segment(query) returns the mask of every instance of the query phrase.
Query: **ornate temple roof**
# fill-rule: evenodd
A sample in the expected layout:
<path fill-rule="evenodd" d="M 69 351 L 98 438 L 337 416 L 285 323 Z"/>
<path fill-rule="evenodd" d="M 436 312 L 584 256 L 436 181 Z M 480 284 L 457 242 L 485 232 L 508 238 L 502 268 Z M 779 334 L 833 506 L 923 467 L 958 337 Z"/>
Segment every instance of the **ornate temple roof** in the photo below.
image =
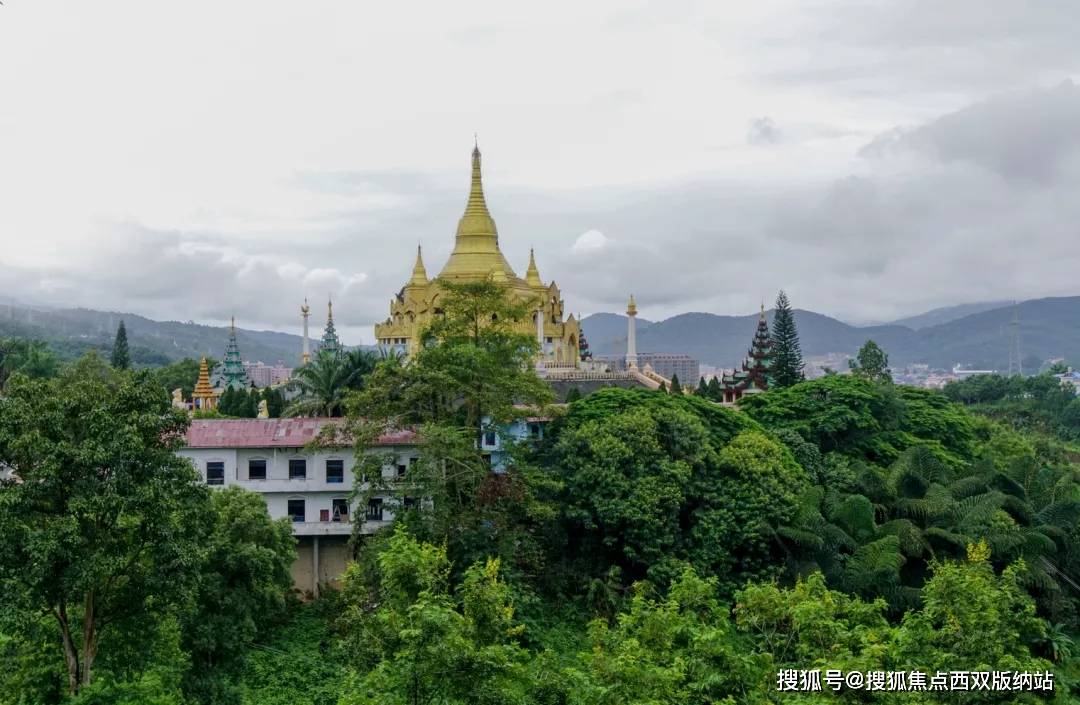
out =
<path fill-rule="evenodd" d="M 481 155 L 477 146 L 472 152 L 472 172 L 470 192 L 464 213 L 459 222 L 455 238 L 455 247 L 439 276 L 454 282 L 477 281 L 484 280 L 493 275 L 498 280 L 504 280 L 515 288 L 529 289 L 528 284 L 518 277 L 499 248 L 497 227 L 488 210 L 483 191 L 481 169 Z"/>
<path fill-rule="evenodd" d="M 193 391 L 193 398 L 208 398 L 213 397 L 215 393 L 210 381 L 208 364 L 206 358 L 202 357 L 200 363 L 198 378 Z"/>

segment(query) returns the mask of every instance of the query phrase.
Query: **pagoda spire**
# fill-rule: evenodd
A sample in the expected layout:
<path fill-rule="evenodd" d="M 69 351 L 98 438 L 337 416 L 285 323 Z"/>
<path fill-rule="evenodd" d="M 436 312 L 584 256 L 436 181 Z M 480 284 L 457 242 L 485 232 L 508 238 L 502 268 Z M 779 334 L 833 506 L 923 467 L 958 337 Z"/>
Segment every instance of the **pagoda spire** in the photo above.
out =
<path fill-rule="evenodd" d="M 231 317 L 229 338 L 221 367 L 224 387 L 239 390 L 246 390 L 249 386 L 247 374 L 243 364 L 237 341 L 235 322 L 235 317 Z"/>
<path fill-rule="evenodd" d="M 500 270 L 509 282 L 524 289 L 524 282 L 519 279 L 499 248 L 497 227 L 487 207 L 483 189 L 481 167 L 481 155 L 478 147 L 474 147 L 472 154 L 472 168 L 470 192 L 464 212 L 459 221 L 455 237 L 454 249 L 438 277 L 453 281 L 475 281 L 488 278 L 494 270 Z"/>
<path fill-rule="evenodd" d="M 416 259 L 409 284 L 417 286 L 426 286 L 428 283 L 428 278 L 422 258 L 421 246 L 418 243 L 417 250 Z"/>
<path fill-rule="evenodd" d="M 530 247 L 530 258 L 525 279 L 527 283 L 531 286 L 538 288 L 543 286 L 535 261 L 534 250 Z"/>
<path fill-rule="evenodd" d="M 340 355 L 341 351 L 341 345 L 334 325 L 332 307 L 332 301 L 328 296 L 328 308 L 327 321 L 320 347 L 320 353 L 323 351 L 330 351 L 336 356 Z"/>
<path fill-rule="evenodd" d="M 215 392 L 210 382 L 210 375 L 207 360 L 204 355 L 201 359 L 197 381 L 192 393 L 192 405 L 193 409 L 206 411 L 216 407 L 216 397 Z"/>
<path fill-rule="evenodd" d="M 466 240 L 471 252 L 498 252 L 498 237 L 496 225 L 487 207 L 482 182 L 481 154 L 477 145 L 472 152 L 472 166 L 470 191 L 466 206 L 457 228 L 456 239 L 459 245 Z"/>

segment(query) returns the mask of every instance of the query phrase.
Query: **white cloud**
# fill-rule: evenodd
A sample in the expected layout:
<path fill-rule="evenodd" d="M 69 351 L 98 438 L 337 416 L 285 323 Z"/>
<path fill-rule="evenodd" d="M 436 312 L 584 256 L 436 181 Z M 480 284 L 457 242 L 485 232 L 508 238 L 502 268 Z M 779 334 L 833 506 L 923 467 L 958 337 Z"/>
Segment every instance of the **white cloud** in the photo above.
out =
<path fill-rule="evenodd" d="M 583 254 L 592 253 L 607 249 L 612 240 L 598 230 L 590 229 L 577 237 L 571 249 L 575 254 Z"/>

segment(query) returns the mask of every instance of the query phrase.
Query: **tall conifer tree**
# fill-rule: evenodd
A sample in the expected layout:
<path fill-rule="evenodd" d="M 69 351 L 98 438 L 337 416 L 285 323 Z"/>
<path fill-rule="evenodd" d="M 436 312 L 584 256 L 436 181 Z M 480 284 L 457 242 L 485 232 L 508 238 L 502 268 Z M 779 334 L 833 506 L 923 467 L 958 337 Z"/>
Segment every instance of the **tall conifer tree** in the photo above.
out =
<path fill-rule="evenodd" d="M 122 319 L 117 329 L 110 361 L 113 368 L 118 369 L 129 369 L 131 365 L 130 355 L 125 325 Z"/>
<path fill-rule="evenodd" d="M 788 387 L 804 380 L 803 370 L 804 366 L 794 316 L 786 293 L 781 289 L 776 300 L 772 332 L 774 344 L 773 370 L 772 374 L 776 387 Z"/>

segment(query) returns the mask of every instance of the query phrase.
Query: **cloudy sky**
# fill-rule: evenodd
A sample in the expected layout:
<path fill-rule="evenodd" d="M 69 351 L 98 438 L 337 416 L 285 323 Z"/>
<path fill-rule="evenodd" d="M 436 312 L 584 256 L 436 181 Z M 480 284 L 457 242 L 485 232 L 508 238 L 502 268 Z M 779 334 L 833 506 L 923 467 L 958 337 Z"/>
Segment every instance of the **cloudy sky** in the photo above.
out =
<path fill-rule="evenodd" d="M 386 316 L 389 299 L 409 275 L 415 244 L 422 244 L 430 274 L 442 268 L 464 203 L 473 133 L 480 135 L 487 195 L 507 256 L 521 274 L 534 245 L 542 276 L 559 282 L 571 312 L 619 311 L 631 290 L 650 319 L 690 310 L 743 315 L 784 287 L 797 305 L 857 322 L 888 319 L 954 303 L 1080 293 L 1080 4 L 1072 0 L 961 0 L 692 2 L 686 1 L 392 3 L 296 1 L 6 0 L 0 8 L 0 298 L 128 311 L 156 318 L 220 322 L 235 314 L 243 327 L 298 330 L 300 300 L 332 297 L 348 343 L 371 342 L 371 325 Z"/>

